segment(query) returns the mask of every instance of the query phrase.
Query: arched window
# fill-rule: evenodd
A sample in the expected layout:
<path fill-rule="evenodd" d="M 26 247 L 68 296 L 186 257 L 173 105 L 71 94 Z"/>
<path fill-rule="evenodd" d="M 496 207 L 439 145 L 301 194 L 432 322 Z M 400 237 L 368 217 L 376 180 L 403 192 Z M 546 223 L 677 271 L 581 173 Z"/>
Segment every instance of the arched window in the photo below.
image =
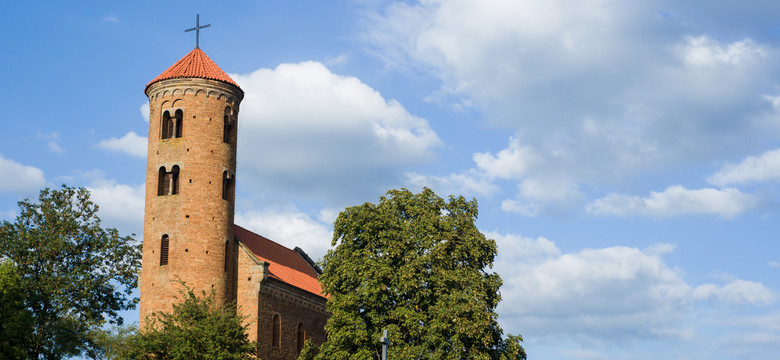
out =
<path fill-rule="evenodd" d="M 180 110 L 176 110 L 175 115 L 175 129 L 174 133 L 176 138 L 181 138 L 182 136 L 183 124 L 183 111 L 179 109 Z"/>
<path fill-rule="evenodd" d="M 178 194 L 179 190 L 179 169 L 178 165 L 174 165 L 169 173 L 166 170 L 164 166 L 159 169 L 158 180 L 158 196 L 171 195 Z"/>
<path fill-rule="evenodd" d="M 230 171 L 225 170 L 223 174 L 222 199 L 229 201 L 233 199 L 234 195 L 234 189 L 235 185 L 234 183 L 235 175 Z"/>
<path fill-rule="evenodd" d="M 162 139 L 167 139 L 171 138 L 174 131 L 174 121 L 172 121 L 169 111 L 164 111 L 162 119 L 161 130 Z"/>
<path fill-rule="evenodd" d="M 236 120 L 234 117 L 233 112 L 231 107 L 226 107 L 225 110 L 223 120 L 223 142 L 233 145 L 235 145 L 236 135 Z"/>
<path fill-rule="evenodd" d="M 170 195 L 174 195 L 179 193 L 179 167 L 178 165 L 174 165 L 170 173 L 171 182 L 171 186 Z"/>
<path fill-rule="evenodd" d="M 161 130 L 162 135 L 162 139 L 177 138 L 182 137 L 182 131 L 183 111 L 179 109 L 175 111 L 173 118 L 168 110 L 164 111 L 163 114 Z"/>
<path fill-rule="evenodd" d="M 299 323 L 297 330 L 297 350 L 299 354 L 302 350 L 305 342 L 306 336 L 306 331 L 305 331 L 303 323 Z"/>
<path fill-rule="evenodd" d="M 169 184 L 166 184 L 167 175 L 165 167 L 160 167 L 158 177 L 158 190 L 157 195 L 160 196 L 167 195 L 168 187 L 169 189 Z"/>
<path fill-rule="evenodd" d="M 160 264 L 161 266 L 166 265 L 168 264 L 169 256 L 169 237 L 167 234 L 162 236 L 161 240 L 160 253 Z"/>
<path fill-rule="evenodd" d="M 272 325 L 272 346 L 277 348 L 281 348 L 281 320 L 279 316 L 280 315 L 274 315 Z"/>

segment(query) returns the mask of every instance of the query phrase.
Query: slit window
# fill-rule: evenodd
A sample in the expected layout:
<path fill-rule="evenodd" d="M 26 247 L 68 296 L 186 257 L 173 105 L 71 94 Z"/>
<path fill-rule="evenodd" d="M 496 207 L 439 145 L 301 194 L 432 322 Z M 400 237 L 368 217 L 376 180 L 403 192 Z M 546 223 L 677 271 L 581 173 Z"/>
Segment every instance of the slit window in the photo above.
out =
<path fill-rule="evenodd" d="M 236 119 L 234 115 L 231 107 L 226 107 L 224 112 L 223 123 L 223 142 L 233 145 L 235 145 L 237 132 L 236 129 Z"/>
<path fill-rule="evenodd" d="M 160 253 L 160 264 L 161 266 L 166 265 L 168 265 L 169 259 L 169 237 L 167 234 L 162 236 L 161 240 Z"/>
<path fill-rule="evenodd" d="M 222 195 L 222 199 L 230 201 L 234 198 L 235 180 L 235 176 L 233 172 L 227 170 L 223 172 Z"/>
<path fill-rule="evenodd" d="M 227 240 L 225 243 L 224 266 L 224 272 L 228 272 L 229 266 L 229 252 L 230 248 L 229 243 Z"/>

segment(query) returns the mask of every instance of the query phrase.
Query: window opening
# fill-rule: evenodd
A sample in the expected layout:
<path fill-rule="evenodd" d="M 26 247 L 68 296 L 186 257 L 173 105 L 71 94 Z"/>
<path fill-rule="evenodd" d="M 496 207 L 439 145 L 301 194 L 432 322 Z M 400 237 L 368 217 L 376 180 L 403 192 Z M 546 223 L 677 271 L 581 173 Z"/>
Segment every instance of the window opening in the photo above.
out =
<path fill-rule="evenodd" d="M 236 135 L 236 121 L 231 107 L 226 107 L 225 110 L 223 120 L 223 142 L 233 145 L 235 145 Z"/>
<path fill-rule="evenodd" d="M 302 350 L 305 342 L 306 334 L 303 323 L 299 323 L 297 331 L 297 350 L 299 354 Z"/>
<path fill-rule="evenodd" d="M 159 168 L 158 180 L 158 196 L 170 195 L 174 195 L 179 193 L 179 165 L 174 165 L 169 173 L 164 167 Z"/>
<path fill-rule="evenodd" d="M 182 131 L 183 111 L 179 109 L 180 110 L 176 110 L 173 117 L 171 116 L 169 111 L 165 111 L 163 114 L 162 123 L 162 139 L 178 138 L 182 137 Z"/>
<path fill-rule="evenodd" d="M 224 272 L 227 272 L 229 267 L 229 249 L 230 251 L 229 243 L 227 240 L 225 243 L 224 266 Z"/>
<path fill-rule="evenodd" d="M 161 240 L 160 257 L 160 265 L 163 266 L 163 265 L 167 265 L 169 260 L 169 237 L 167 234 L 162 236 Z"/>
<path fill-rule="evenodd" d="M 280 348 L 281 346 L 281 321 L 279 315 L 274 315 L 273 319 L 272 342 L 273 347 Z"/>
<path fill-rule="evenodd" d="M 232 171 L 227 171 L 226 169 L 223 173 L 222 199 L 231 201 L 234 197 L 235 185 L 235 176 Z"/>

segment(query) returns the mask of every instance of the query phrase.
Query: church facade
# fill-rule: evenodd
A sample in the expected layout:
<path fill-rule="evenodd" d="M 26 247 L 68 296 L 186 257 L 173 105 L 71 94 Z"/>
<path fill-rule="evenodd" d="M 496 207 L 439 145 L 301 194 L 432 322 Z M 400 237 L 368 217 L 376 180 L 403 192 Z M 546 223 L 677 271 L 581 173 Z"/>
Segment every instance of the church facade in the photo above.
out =
<path fill-rule="evenodd" d="M 239 106 L 244 96 L 243 90 L 200 49 L 197 47 L 150 82 L 145 89 L 150 107 L 146 180 L 142 269 L 139 282 L 141 327 L 147 315 L 157 311 L 170 311 L 180 295 L 182 281 L 197 293 L 215 291 L 219 304 L 236 302 L 242 315 L 247 316 L 250 340 L 258 342 L 260 359 L 295 359 L 307 338 L 318 344 L 325 341 L 326 301 L 318 280 L 320 270 L 304 251 L 298 248 L 290 249 L 234 224 L 234 215 Z M 254 156 L 269 156 L 265 154 L 250 154 Z"/>

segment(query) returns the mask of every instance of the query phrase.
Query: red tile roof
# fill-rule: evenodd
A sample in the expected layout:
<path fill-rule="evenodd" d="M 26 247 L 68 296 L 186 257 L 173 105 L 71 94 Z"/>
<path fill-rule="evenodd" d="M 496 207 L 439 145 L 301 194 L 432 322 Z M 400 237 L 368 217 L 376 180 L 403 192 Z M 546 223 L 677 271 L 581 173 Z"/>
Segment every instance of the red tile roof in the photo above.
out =
<path fill-rule="evenodd" d="M 298 253 L 260 235 L 256 234 L 237 225 L 234 225 L 234 236 L 245 245 L 261 260 L 269 262 L 269 277 L 279 280 L 301 289 L 317 295 L 324 296 L 321 286 L 318 280 L 318 274 L 310 264 Z"/>
<path fill-rule="evenodd" d="M 194 77 L 221 81 L 239 87 L 234 81 L 199 48 L 195 48 L 190 52 L 146 85 L 145 91 L 152 84 L 158 81 L 175 78 L 192 78 Z"/>

